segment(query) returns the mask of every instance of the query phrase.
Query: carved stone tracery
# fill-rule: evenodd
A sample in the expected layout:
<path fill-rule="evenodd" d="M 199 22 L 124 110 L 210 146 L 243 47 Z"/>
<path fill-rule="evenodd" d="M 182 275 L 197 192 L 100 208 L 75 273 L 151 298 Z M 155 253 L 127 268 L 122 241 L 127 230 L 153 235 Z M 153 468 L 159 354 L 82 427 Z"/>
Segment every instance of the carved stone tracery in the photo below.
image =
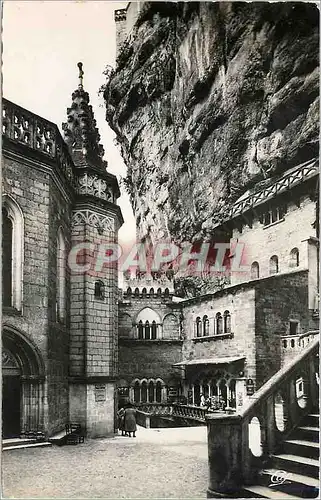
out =
<path fill-rule="evenodd" d="M 96 213 L 89 210 L 79 210 L 74 212 L 72 218 L 72 226 L 83 225 L 87 225 L 95 227 L 100 230 L 107 231 L 114 231 L 115 227 L 114 220 L 110 217 L 101 215 Z"/>
<path fill-rule="evenodd" d="M 88 194 L 107 201 L 113 202 L 113 194 L 112 187 L 103 179 L 97 176 L 97 175 L 85 173 L 85 174 L 77 178 L 77 190 L 78 194 Z"/>

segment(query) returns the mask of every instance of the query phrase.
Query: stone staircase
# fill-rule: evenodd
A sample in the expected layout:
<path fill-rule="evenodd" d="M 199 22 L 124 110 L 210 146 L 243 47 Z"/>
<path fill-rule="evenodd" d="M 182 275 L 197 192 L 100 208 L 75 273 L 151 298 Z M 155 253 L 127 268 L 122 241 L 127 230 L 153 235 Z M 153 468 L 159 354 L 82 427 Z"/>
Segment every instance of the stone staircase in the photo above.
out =
<path fill-rule="evenodd" d="M 51 443 L 44 440 L 41 440 L 29 438 L 12 438 L 8 439 L 3 439 L 2 442 L 2 450 L 5 451 L 20 449 L 27 448 L 43 447 L 47 447 L 51 446 Z"/>
<path fill-rule="evenodd" d="M 319 493 L 319 418 L 318 409 L 314 409 L 311 413 L 304 417 L 299 424 L 290 434 L 282 444 L 278 454 L 273 454 L 270 458 L 270 467 L 261 471 L 257 478 L 258 484 L 251 486 L 247 486 L 244 490 L 244 495 L 259 498 L 278 498 L 282 499 L 297 498 L 317 498 Z"/>

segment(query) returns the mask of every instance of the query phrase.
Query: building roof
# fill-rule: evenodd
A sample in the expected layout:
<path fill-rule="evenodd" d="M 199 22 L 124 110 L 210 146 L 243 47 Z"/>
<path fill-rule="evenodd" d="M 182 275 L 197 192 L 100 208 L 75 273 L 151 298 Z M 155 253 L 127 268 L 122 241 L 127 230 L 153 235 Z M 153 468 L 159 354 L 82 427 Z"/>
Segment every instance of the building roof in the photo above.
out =
<path fill-rule="evenodd" d="M 248 190 L 234 202 L 227 214 L 218 214 L 216 218 L 220 219 L 223 215 L 223 219 L 216 222 L 214 227 L 219 227 L 222 223 L 235 218 L 249 210 L 268 201 L 281 193 L 289 190 L 309 179 L 318 175 L 319 171 L 318 158 L 315 158 L 298 165 L 288 170 L 281 175 L 259 182 L 252 188 Z"/>
<path fill-rule="evenodd" d="M 233 357 L 221 357 L 207 358 L 193 359 L 193 360 L 176 363 L 172 366 L 201 365 L 215 365 L 230 364 L 237 361 L 246 359 L 246 356 L 235 356 Z"/>

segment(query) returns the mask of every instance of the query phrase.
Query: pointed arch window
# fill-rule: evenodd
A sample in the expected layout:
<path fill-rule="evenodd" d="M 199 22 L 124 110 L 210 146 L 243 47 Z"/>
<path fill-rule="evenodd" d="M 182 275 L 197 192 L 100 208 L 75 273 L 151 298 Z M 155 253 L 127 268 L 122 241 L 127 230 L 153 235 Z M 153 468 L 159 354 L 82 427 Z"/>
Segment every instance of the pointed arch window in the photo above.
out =
<path fill-rule="evenodd" d="M 2 303 L 4 307 L 12 307 L 12 277 L 13 273 L 12 250 L 13 226 L 12 221 L 9 217 L 7 208 L 3 208 L 2 211 Z"/>
<path fill-rule="evenodd" d="M 3 289 L 2 294 L 3 307 L 12 307 L 21 312 L 22 304 L 23 262 L 24 224 L 22 212 L 16 201 L 4 194 L 4 203 L 2 211 L 2 284 Z"/>
<path fill-rule="evenodd" d="M 66 314 L 66 247 L 64 235 L 61 227 L 58 231 L 57 240 L 57 279 L 56 288 L 57 292 L 56 301 L 56 305 L 57 317 L 58 321 L 64 321 Z"/>

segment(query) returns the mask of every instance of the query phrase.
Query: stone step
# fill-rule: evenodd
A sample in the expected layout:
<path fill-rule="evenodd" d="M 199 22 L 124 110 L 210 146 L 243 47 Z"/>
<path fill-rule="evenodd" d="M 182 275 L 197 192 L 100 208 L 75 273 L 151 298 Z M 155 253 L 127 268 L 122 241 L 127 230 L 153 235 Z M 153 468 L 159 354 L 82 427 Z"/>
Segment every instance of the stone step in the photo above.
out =
<path fill-rule="evenodd" d="M 297 499 L 301 497 L 287 494 L 282 492 L 280 495 L 280 491 L 275 490 L 273 487 L 269 487 L 258 485 L 254 485 L 252 486 L 246 486 L 244 489 L 245 492 L 249 492 L 251 494 L 251 498 L 267 498 L 280 500 L 283 499 L 289 500 L 292 499 Z M 243 494 L 242 492 L 242 496 L 243 498 Z"/>
<path fill-rule="evenodd" d="M 302 474 L 314 478 L 319 478 L 319 461 L 316 459 L 307 457 L 283 453 L 285 454 L 272 455 L 271 459 L 273 468 L 284 471 Z"/>
<path fill-rule="evenodd" d="M 27 443 L 21 444 L 14 444 L 3 448 L 3 451 L 15 450 L 20 449 L 25 449 L 39 447 L 48 447 L 53 445 L 49 442 L 46 442 L 42 441 L 44 442 Z"/>
<path fill-rule="evenodd" d="M 302 419 L 301 423 L 301 426 L 320 427 L 320 415 L 315 413 L 312 413 L 307 415 Z"/>
<path fill-rule="evenodd" d="M 278 469 L 265 469 L 258 476 L 259 485 L 268 487 L 274 490 L 291 495 L 297 496 L 301 498 L 317 498 L 319 491 L 319 483 L 318 479 L 313 478 L 299 474 L 283 471 L 283 475 Z"/>
<path fill-rule="evenodd" d="M 306 440 L 315 442 L 319 443 L 319 427 L 315 426 L 307 426 L 303 425 L 298 427 L 291 433 L 291 437 L 298 439 Z"/>
<path fill-rule="evenodd" d="M 283 452 L 286 454 L 290 454 L 302 456 L 310 458 L 319 458 L 319 444 L 315 442 L 307 440 L 293 439 L 289 439 L 284 441 L 283 446 Z"/>

